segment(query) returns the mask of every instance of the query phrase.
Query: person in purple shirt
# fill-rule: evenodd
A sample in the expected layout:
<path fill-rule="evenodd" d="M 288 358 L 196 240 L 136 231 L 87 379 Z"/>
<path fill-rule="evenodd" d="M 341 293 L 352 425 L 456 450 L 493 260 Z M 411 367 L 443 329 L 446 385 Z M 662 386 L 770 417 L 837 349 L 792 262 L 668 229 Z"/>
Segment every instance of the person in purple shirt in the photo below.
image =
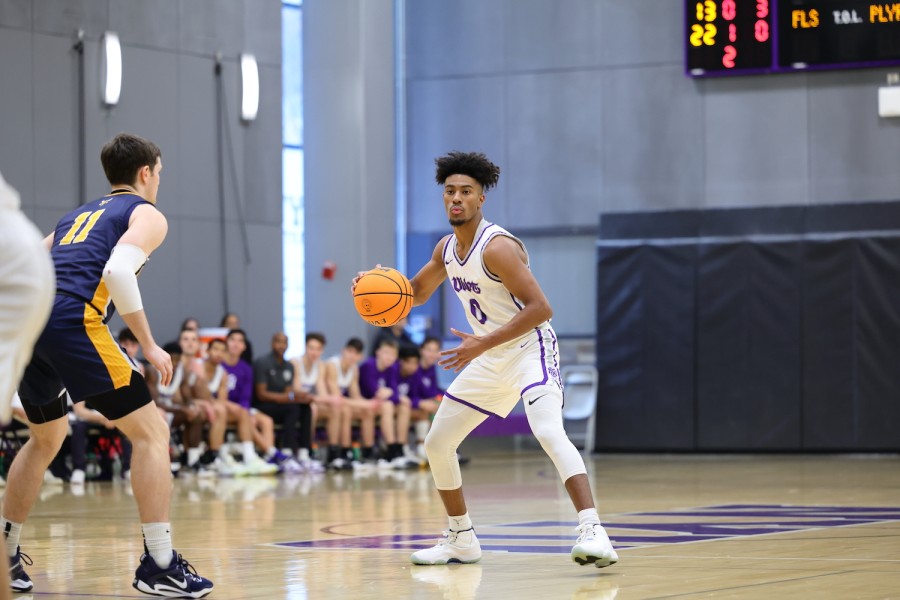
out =
<path fill-rule="evenodd" d="M 241 406 L 250 413 L 252 428 L 252 438 L 254 443 L 263 453 L 265 459 L 269 462 L 283 467 L 287 470 L 285 463 L 289 457 L 281 453 L 275 446 L 274 422 L 271 417 L 251 407 L 254 381 L 253 367 L 241 358 L 247 347 L 246 342 L 246 333 L 240 329 L 234 329 L 229 331 L 226 337 L 227 352 L 221 364 L 227 373 L 228 391 L 228 400 Z"/>
<path fill-rule="evenodd" d="M 377 411 L 381 419 L 381 432 L 387 447 L 386 453 L 378 463 L 379 467 L 407 468 L 409 464 L 403 453 L 403 447 L 408 441 L 410 418 L 410 403 L 402 403 L 397 392 L 398 380 L 398 371 L 394 368 L 398 357 L 398 344 L 394 339 L 385 338 L 380 341 L 373 357 L 366 360 L 359 366 L 359 386 L 363 397 L 377 403 Z"/>
<path fill-rule="evenodd" d="M 437 363 L 440 358 L 441 342 L 437 337 L 431 336 L 426 336 L 420 347 L 420 352 L 419 367 L 423 389 L 423 398 L 431 399 L 439 403 L 445 391 L 439 387 L 436 367 Z"/>
<path fill-rule="evenodd" d="M 407 459 L 421 465 L 427 463 L 424 441 L 430 427 L 431 418 L 437 411 L 439 404 L 432 396 L 430 386 L 426 385 L 420 365 L 420 350 L 414 346 L 404 346 L 399 349 L 399 359 L 396 366 L 398 377 L 398 392 L 401 402 L 408 403 L 410 407 L 410 419 L 415 429 L 417 445 L 415 453 L 405 445 L 404 450 Z"/>

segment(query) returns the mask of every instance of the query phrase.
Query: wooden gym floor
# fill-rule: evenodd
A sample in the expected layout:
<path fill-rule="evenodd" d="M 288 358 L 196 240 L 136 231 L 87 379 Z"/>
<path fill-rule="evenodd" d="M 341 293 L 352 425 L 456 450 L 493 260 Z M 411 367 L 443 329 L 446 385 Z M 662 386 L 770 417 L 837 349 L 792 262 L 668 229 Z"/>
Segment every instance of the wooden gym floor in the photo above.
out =
<path fill-rule="evenodd" d="M 578 566 L 567 557 L 574 538 L 574 512 L 548 460 L 538 451 L 495 451 L 472 453 L 473 462 L 462 471 L 470 510 L 485 553 L 480 564 L 416 568 L 407 561 L 411 549 L 431 545 L 446 524 L 428 471 L 198 481 L 193 478 L 176 479 L 173 497 L 173 526 L 176 549 L 216 584 L 213 599 L 285 599 L 356 598 L 468 600 L 478 598 L 502 599 L 801 598 L 900 598 L 900 456 L 694 456 L 630 455 L 595 456 L 589 465 L 602 517 L 619 551 L 620 563 L 605 569 Z M 127 483 L 88 483 L 80 489 L 47 485 L 22 535 L 22 548 L 35 562 L 28 570 L 35 582 L 35 591 L 17 598 L 147 598 L 129 585 L 141 548 L 135 508 Z"/>

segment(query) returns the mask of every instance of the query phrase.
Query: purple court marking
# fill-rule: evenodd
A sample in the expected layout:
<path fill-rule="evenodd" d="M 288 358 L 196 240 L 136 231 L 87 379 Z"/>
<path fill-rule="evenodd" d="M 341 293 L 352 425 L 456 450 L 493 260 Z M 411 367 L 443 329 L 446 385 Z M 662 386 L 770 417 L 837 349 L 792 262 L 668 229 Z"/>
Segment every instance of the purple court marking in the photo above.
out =
<path fill-rule="evenodd" d="M 731 539 L 760 535 L 893 521 L 900 521 L 900 507 L 865 507 L 758 505 L 741 504 L 703 507 L 694 509 L 653 512 L 626 513 L 604 523 L 617 550 L 632 548 L 703 541 Z M 575 539 L 574 521 L 529 521 L 478 526 L 477 530 L 482 549 L 488 551 L 541 554 L 564 554 L 569 552 Z M 279 546 L 309 549 L 381 549 L 409 551 L 432 544 L 438 538 L 433 532 L 425 534 L 343 537 L 275 543 Z M 668 522 L 660 522 L 660 517 L 665 517 Z"/>

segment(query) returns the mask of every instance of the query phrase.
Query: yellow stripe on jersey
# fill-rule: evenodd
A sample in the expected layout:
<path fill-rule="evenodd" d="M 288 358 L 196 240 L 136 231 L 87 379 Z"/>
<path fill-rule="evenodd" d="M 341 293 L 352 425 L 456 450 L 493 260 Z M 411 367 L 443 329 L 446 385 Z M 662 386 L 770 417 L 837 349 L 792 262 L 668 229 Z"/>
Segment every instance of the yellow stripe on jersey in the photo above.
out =
<path fill-rule="evenodd" d="M 108 328 L 103 322 L 103 318 L 93 307 L 106 307 L 109 296 L 105 283 L 101 281 L 90 304 L 85 304 L 84 323 L 86 332 L 107 369 L 116 390 L 129 385 L 134 370 L 131 363 L 112 336 Z"/>

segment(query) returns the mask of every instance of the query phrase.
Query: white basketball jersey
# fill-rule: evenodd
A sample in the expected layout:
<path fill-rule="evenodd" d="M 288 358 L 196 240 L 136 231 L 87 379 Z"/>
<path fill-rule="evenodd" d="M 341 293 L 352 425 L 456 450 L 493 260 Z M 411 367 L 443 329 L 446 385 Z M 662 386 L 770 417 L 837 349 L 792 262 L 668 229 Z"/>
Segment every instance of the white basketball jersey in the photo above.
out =
<path fill-rule="evenodd" d="M 509 292 L 497 276 L 487 270 L 483 262 L 483 251 L 488 242 L 497 236 L 507 236 L 520 245 L 526 256 L 526 266 L 529 266 L 527 251 L 523 243 L 500 226 L 482 220 L 476 232 L 473 244 L 466 257 L 458 257 L 456 250 L 457 241 L 455 234 L 449 237 L 443 249 L 443 258 L 449 281 L 461 302 L 468 321 L 475 335 L 481 336 L 491 332 L 506 324 L 523 308 L 523 304 Z M 548 325 L 549 321 L 538 327 L 542 328 Z"/>
<path fill-rule="evenodd" d="M 167 406 L 171 405 L 176 394 L 183 381 L 184 375 L 184 368 L 180 360 L 174 369 L 173 376 L 168 386 L 164 386 L 158 379 L 157 385 L 160 403 Z"/>
<path fill-rule="evenodd" d="M 220 364 L 218 364 L 212 378 L 208 382 L 208 388 L 213 396 L 214 399 L 218 393 L 223 377 L 227 374 L 223 366 Z"/>
<path fill-rule="evenodd" d="M 352 384 L 358 368 L 357 365 L 352 365 L 346 372 L 342 370 L 341 363 L 341 357 L 337 355 L 327 359 L 334 365 L 337 377 L 337 384 L 342 393 L 346 394 Z"/>
<path fill-rule="evenodd" d="M 316 392 L 316 388 L 319 378 L 319 370 L 321 361 L 316 361 L 312 366 L 309 371 L 306 371 L 304 361 L 302 357 L 298 357 L 295 363 L 295 377 L 302 390 L 313 393 Z"/>

